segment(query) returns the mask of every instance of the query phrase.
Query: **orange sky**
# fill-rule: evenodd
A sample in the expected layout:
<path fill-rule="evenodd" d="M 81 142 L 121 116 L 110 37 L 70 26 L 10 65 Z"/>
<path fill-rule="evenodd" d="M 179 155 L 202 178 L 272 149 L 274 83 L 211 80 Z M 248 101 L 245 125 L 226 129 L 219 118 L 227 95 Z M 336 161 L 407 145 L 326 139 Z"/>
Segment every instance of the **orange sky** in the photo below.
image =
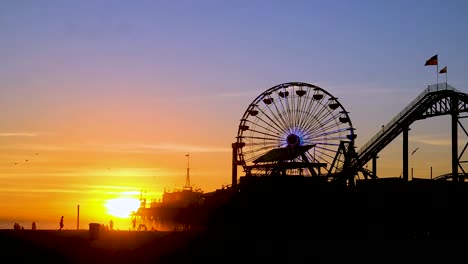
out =
<path fill-rule="evenodd" d="M 131 143 L 119 137 L 120 133 L 110 134 L 106 137 L 101 136 L 102 131 L 83 129 L 78 125 L 73 134 L 69 136 L 57 133 L 14 134 L 1 134 L 2 145 L 0 155 L 0 202 L 0 219 L 41 219 L 54 221 L 59 215 L 65 215 L 73 229 L 76 225 L 76 207 L 79 203 L 81 209 L 82 227 L 91 221 L 107 222 L 111 218 L 115 218 L 107 213 L 106 202 L 112 199 L 126 197 L 138 199 L 142 191 L 147 199 L 159 199 L 164 191 L 182 187 L 185 182 L 187 159 L 185 154 L 190 152 L 190 172 L 192 184 L 206 191 L 212 191 L 226 184 L 230 184 L 231 162 L 231 152 L 229 139 L 223 140 L 225 144 L 215 143 L 212 148 L 205 148 L 194 145 L 160 144 L 145 144 L 143 139 L 139 144 Z M 435 137 L 424 138 L 424 133 L 432 123 L 422 121 L 414 124 L 410 133 L 410 149 L 421 148 L 414 156 L 410 156 L 410 167 L 414 167 L 415 177 L 429 178 L 431 165 L 435 176 L 448 172 L 450 162 L 449 117 L 441 117 L 441 122 L 447 124 L 438 141 Z M 378 169 L 381 176 L 398 176 L 401 172 L 401 138 L 398 138 L 380 153 Z M 133 131 L 136 138 L 147 133 L 143 127 Z M 185 141 L 200 142 L 195 136 L 187 138 L 184 133 L 179 134 Z M 460 135 L 460 150 L 467 140 L 462 140 L 464 136 Z M 94 140 L 72 142 L 81 137 Z M 72 131 L 71 127 L 65 126 L 65 131 Z M 240 167 L 239 176 L 243 175 Z M 174 136 L 167 133 L 168 138 Z M 119 225 L 125 227 L 124 222 Z"/>

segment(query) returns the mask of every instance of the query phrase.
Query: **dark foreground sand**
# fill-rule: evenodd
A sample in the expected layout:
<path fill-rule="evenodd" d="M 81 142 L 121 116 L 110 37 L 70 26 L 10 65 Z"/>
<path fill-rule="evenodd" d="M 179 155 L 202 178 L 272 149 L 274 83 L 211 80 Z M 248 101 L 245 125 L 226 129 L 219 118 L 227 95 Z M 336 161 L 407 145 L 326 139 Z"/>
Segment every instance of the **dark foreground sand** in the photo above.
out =
<path fill-rule="evenodd" d="M 261 261 L 258 263 L 276 261 L 278 256 L 282 255 L 289 259 L 294 257 L 284 253 L 289 243 L 295 245 L 304 243 L 300 241 L 277 241 L 272 239 L 260 240 L 249 237 L 239 240 L 238 232 L 227 234 L 186 231 L 169 232 L 159 231 L 108 231 L 100 232 L 97 239 L 93 239 L 89 230 L 14 230 L 0 230 L 0 263 L 85 263 L 89 264 L 96 263 L 128 264 L 135 263 L 250 263 L 254 260 Z M 298 248 L 304 255 L 309 255 L 310 251 Z M 302 258 L 302 254 L 293 254 Z"/>
<path fill-rule="evenodd" d="M 191 232 L 130 231 L 110 231 L 100 232 L 97 239 L 92 239 L 88 230 L 0 230 L 1 256 L 3 260 L 8 259 L 7 262 L 0 261 L 0 263 L 116 263 L 178 263 L 184 256 L 198 234 Z"/>
<path fill-rule="evenodd" d="M 370 241 L 352 240 L 344 241 L 337 239 L 324 240 L 320 239 L 315 240 L 298 230 L 292 235 L 278 237 L 278 232 L 253 235 L 238 231 L 208 233 L 183 231 L 175 232 L 147 231 L 110 231 L 100 232 L 97 239 L 91 239 L 89 230 L 78 231 L 74 230 L 0 230 L 0 263 L 77 263 L 110 263 L 114 264 L 147 263 L 241 263 L 327 263 L 346 260 L 347 262 L 369 260 L 397 260 L 398 264 L 410 253 L 417 255 L 417 259 L 432 258 L 432 254 L 445 252 L 443 244 L 418 243 L 411 245 L 400 241 L 382 240 Z M 449 254 L 443 254 L 445 260 L 456 251 Z M 452 240 L 451 246 L 466 242 L 458 241 L 454 244 Z"/>
<path fill-rule="evenodd" d="M 108 231 L 100 232 L 97 239 L 92 239 L 89 230 L 14 230 L 0 230 L 1 254 L 0 263 L 85 263 L 89 264 L 98 263 L 127 264 L 136 263 L 270 263 L 284 262 L 289 263 L 307 263 L 324 258 L 329 261 L 343 256 L 339 254 L 330 254 L 329 248 L 334 253 L 342 242 L 318 241 L 296 236 L 279 238 L 278 233 L 273 231 L 268 234 L 255 235 L 237 230 L 216 232 L 206 232 L 184 231 L 173 232 L 153 231 Z M 301 231 L 292 233 L 301 234 Z"/>

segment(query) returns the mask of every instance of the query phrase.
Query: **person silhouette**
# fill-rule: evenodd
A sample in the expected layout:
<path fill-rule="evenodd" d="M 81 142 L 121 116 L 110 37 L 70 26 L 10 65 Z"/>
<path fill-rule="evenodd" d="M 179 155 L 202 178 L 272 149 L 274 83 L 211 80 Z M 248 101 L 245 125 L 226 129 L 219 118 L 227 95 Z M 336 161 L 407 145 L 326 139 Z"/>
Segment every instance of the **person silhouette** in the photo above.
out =
<path fill-rule="evenodd" d="M 63 221 L 64 217 L 62 215 L 60 222 L 60 226 L 59 230 L 62 230 L 64 226 L 64 222 Z"/>
<path fill-rule="evenodd" d="M 36 230 L 37 229 L 36 224 L 33 220 L 32 225 L 32 230 Z"/>

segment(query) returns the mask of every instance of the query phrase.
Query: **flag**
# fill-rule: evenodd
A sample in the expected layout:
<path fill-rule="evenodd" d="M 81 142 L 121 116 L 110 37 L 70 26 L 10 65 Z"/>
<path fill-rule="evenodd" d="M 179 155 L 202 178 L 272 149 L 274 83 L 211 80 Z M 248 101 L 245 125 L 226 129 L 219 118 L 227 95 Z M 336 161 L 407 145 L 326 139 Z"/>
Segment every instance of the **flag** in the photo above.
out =
<path fill-rule="evenodd" d="M 438 56 L 437 54 L 435 55 L 428 60 L 426 61 L 425 66 L 436 65 L 438 65 Z"/>
<path fill-rule="evenodd" d="M 444 68 L 440 70 L 439 74 L 447 73 L 447 66 L 444 67 Z"/>

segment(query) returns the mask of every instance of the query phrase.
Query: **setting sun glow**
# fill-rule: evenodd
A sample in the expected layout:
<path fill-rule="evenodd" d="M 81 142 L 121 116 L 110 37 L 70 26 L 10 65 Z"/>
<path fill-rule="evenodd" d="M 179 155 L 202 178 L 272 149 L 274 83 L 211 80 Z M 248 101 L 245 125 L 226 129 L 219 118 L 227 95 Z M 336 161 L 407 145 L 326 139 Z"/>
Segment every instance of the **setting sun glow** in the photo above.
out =
<path fill-rule="evenodd" d="M 108 200 L 106 204 L 107 210 L 108 210 L 108 214 L 118 217 L 122 218 L 126 218 L 129 217 L 132 211 L 136 211 L 139 208 L 140 202 L 138 199 L 130 198 L 118 198 L 116 199 Z"/>

